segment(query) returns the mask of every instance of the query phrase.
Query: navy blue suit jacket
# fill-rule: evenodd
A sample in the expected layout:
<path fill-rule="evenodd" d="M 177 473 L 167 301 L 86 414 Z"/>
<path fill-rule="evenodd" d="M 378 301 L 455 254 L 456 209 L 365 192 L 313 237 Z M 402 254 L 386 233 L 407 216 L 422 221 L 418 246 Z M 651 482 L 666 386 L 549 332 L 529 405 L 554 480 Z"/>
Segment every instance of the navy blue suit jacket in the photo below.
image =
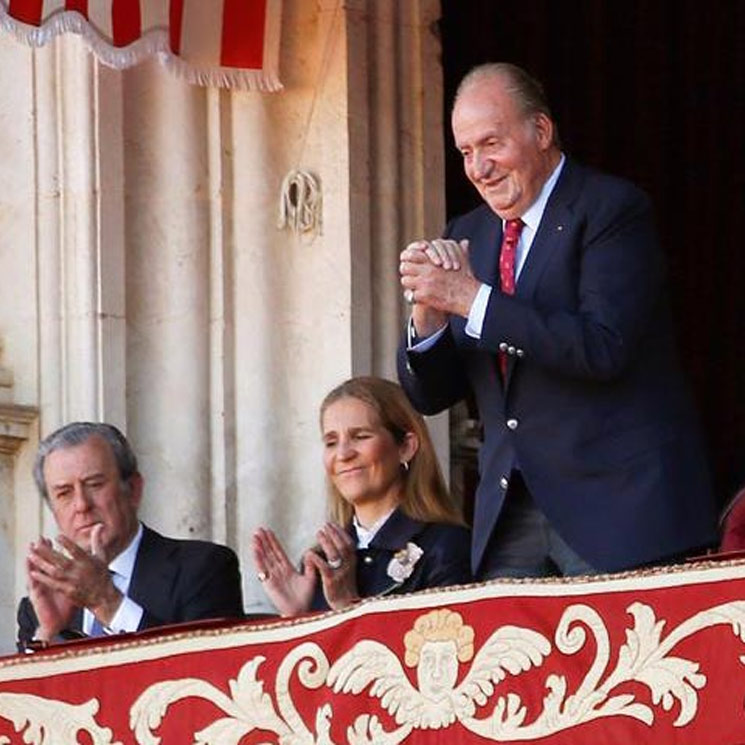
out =
<path fill-rule="evenodd" d="M 143 526 L 143 536 L 138 550 L 128 596 L 143 607 L 144 613 L 138 630 L 175 623 L 214 618 L 241 618 L 243 614 L 241 579 L 237 557 L 232 550 L 224 546 L 204 541 L 171 539 Z M 19 640 L 21 646 L 34 636 L 38 623 L 30 600 L 26 597 L 20 601 L 18 612 Z M 82 608 L 76 615 L 68 631 L 74 635 L 82 630 Z"/>
<path fill-rule="evenodd" d="M 716 541 L 715 516 L 708 471 L 694 410 L 678 364 L 666 294 L 663 260 L 656 238 L 648 198 L 632 184 L 567 161 L 548 203 L 512 298 L 499 292 L 498 255 L 502 234 L 501 220 L 486 204 L 451 222 L 445 236 L 469 240 L 471 265 L 476 277 L 493 288 L 479 341 L 464 334 L 465 318 L 452 317 L 445 335 L 426 353 L 407 353 L 404 339 L 398 354 L 399 379 L 416 408 L 426 414 L 442 411 L 473 390 L 484 429 L 484 441 L 479 454 L 480 479 L 475 504 L 472 565 L 476 574 L 505 499 L 505 480 L 518 467 L 534 499 L 569 545 L 596 569 L 612 571 L 647 563 Z M 508 374 L 503 386 L 496 358 L 500 345 L 508 350 Z"/>
<path fill-rule="evenodd" d="M 356 573 L 358 594 L 363 598 L 383 594 L 406 593 L 429 588 L 468 583 L 472 581 L 470 569 L 470 533 L 466 527 L 451 524 L 420 522 L 409 517 L 399 510 L 395 510 L 374 537 L 367 549 L 357 549 L 357 562 Z M 387 574 L 388 565 L 398 551 L 405 548 L 409 542 L 416 544 L 423 552 L 409 577 L 399 584 Z M 328 608 L 319 582 L 312 605 L 315 610 Z M 350 525 L 350 532 L 354 535 L 354 528 Z"/>

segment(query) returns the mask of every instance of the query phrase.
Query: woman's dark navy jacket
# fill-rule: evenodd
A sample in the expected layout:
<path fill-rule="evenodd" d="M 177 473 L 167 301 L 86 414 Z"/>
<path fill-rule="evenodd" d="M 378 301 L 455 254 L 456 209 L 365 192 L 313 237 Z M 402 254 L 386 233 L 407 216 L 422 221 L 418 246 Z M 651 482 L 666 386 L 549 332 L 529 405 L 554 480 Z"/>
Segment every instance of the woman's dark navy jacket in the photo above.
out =
<path fill-rule="evenodd" d="M 468 583 L 472 581 L 470 566 L 470 531 L 465 527 L 451 524 L 422 522 L 412 519 L 397 508 L 375 535 L 367 549 L 357 549 L 357 588 L 360 596 L 365 597 L 393 593 L 407 593 L 428 588 Z M 414 566 L 412 574 L 401 583 L 397 583 L 388 575 L 388 567 L 397 552 L 406 548 L 408 543 L 414 543 L 424 552 Z M 314 610 L 328 609 L 320 582 L 312 606 Z M 354 527 L 349 525 L 350 534 L 356 539 Z"/>

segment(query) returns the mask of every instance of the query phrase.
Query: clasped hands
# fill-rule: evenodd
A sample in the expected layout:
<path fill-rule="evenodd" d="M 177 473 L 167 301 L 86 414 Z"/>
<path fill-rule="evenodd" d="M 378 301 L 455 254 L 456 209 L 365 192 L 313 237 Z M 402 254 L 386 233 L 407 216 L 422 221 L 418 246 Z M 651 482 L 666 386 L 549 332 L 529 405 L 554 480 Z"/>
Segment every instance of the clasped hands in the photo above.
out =
<path fill-rule="evenodd" d="M 323 555 L 312 548 L 303 554 L 301 570 L 291 563 L 283 547 L 273 531 L 260 527 L 252 538 L 252 552 L 257 575 L 268 595 L 281 615 L 290 617 L 310 610 L 317 583 L 320 579 L 324 595 L 330 608 L 337 610 L 344 608 L 359 600 L 356 582 L 356 548 L 350 535 L 336 524 L 326 523 L 317 533 L 318 546 Z"/>
<path fill-rule="evenodd" d="M 418 334 L 425 336 L 432 334 L 447 322 L 448 315 L 452 314 L 467 317 L 480 286 L 480 282 L 474 276 L 471 270 L 468 253 L 468 240 L 436 239 L 428 241 L 420 240 L 411 243 L 401 252 L 399 270 L 402 284 L 412 305 L 412 317 Z"/>
<path fill-rule="evenodd" d="M 55 549 L 50 539 L 42 537 L 30 546 L 26 559 L 29 597 L 36 613 L 39 624 L 36 635 L 39 640 L 49 641 L 69 626 L 77 609 L 81 607 L 88 608 L 103 625 L 109 625 L 121 603 L 123 596 L 113 583 L 99 541 L 101 525 L 95 525 L 91 532 L 91 553 L 86 551 L 64 535 L 59 535 L 56 540 L 61 550 Z"/>

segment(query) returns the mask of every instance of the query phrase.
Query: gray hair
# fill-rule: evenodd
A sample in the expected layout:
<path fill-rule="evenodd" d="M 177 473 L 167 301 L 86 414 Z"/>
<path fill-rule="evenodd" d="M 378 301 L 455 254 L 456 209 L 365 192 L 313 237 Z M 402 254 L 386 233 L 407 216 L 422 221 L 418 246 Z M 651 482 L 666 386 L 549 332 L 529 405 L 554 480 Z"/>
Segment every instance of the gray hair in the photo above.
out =
<path fill-rule="evenodd" d="M 113 425 L 95 422 L 73 422 L 58 429 L 46 437 L 39 445 L 33 469 L 33 476 L 39 492 L 44 499 L 48 500 L 49 496 L 47 490 L 43 471 L 46 456 L 57 450 L 78 446 L 97 436 L 104 440 L 110 447 L 115 458 L 121 483 L 126 484 L 138 471 L 137 459 L 126 437 Z"/>
<path fill-rule="evenodd" d="M 503 62 L 493 62 L 479 65 L 471 69 L 462 79 L 456 91 L 453 105 L 453 109 L 465 91 L 475 84 L 498 79 L 505 82 L 506 91 L 518 105 L 522 114 L 527 117 L 537 114 L 544 114 L 554 123 L 554 145 L 559 146 L 558 130 L 548 102 L 543 85 L 522 68 L 511 63 Z"/>

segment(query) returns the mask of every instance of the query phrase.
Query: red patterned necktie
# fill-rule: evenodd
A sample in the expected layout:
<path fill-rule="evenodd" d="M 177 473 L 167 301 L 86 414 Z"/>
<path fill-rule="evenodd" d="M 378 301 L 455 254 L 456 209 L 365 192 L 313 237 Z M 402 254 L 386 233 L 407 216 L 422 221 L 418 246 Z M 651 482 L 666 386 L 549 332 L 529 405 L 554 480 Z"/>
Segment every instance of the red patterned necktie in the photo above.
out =
<path fill-rule="evenodd" d="M 515 271 L 516 249 L 524 223 L 521 218 L 507 220 L 505 223 L 499 261 L 500 279 L 501 290 L 504 294 L 513 295 L 515 291 Z M 507 362 L 507 356 L 506 352 L 499 352 L 500 367 L 503 380 L 506 380 Z"/>

